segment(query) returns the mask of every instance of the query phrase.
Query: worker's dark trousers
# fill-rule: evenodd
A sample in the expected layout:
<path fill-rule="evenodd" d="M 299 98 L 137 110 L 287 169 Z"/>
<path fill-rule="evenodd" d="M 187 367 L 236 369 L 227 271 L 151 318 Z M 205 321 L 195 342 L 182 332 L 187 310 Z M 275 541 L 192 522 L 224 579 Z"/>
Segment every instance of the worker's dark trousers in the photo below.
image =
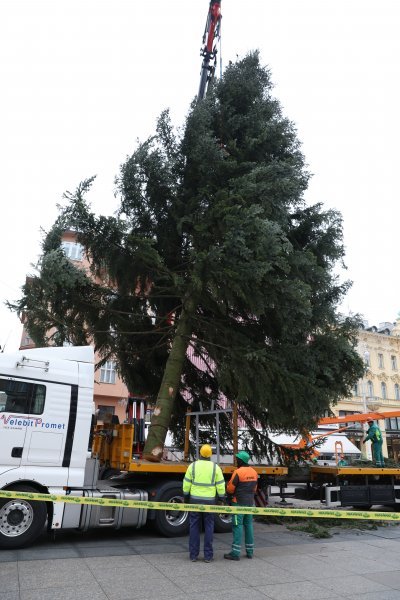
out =
<path fill-rule="evenodd" d="M 373 455 L 376 465 L 384 467 L 384 458 L 382 452 L 383 441 L 381 440 L 379 441 L 373 442 L 372 447 L 373 445 Z"/>
<path fill-rule="evenodd" d="M 190 524 L 189 545 L 190 559 L 194 559 L 198 557 L 200 550 L 200 535 L 202 519 L 203 517 L 204 527 L 204 556 L 205 560 L 211 560 L 213 557 L 213 544 L 214 522 L 214 513 L 204 513 L 190 512 Z"/>

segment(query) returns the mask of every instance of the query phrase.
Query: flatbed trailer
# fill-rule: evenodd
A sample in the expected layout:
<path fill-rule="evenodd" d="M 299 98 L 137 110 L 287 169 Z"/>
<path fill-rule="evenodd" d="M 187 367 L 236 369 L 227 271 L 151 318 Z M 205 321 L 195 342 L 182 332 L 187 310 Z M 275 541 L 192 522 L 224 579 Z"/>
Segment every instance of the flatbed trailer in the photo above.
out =
<path fill-rule="evenodd" d="M 98 457 L 102 465 L 106 465 L 108 469 L 130 473 L 149 473 L 156 474 L 175 473 L 184 475 L 191 461 L 178 460 L 174 461 L 170 460 L 163 460 L 159 462 L 153 462 L 140 458 L 136 458 L 132 453 L 135 441 L 135 429 L 133 424 L 110 424 L 97 426 L 94 436 L 92 450 L 94 455 Z M 285 466 L 274 465 L 252 464 L 252 466 L 259 475 L 279 476 L 286 475 L 289 469 Z M 235 465 L 221 462 L 220 466 L 224 475 L 230 477 L 236 467 Z"/>
<path fill-rule="evenodd" d="M 163 460 L 159 462 L 152 462 L 132 455 L 132 449 L 135 445 L 135 427 L 131 424 L 109 424 L 108 428 L 103 425 L 98 427 L 94 436 L 93 449 L 93 455 L 97 457 L 102 467 L 99 474 L 100 479 L 108 478 L 113 486 L 118 485 L 130 488 L 136 487 L 145 490 L 151 500 L 167 502 L 182 502 L 182 481 L 191 460 Z M 264 507 L 267 503 L 269 490 L 271 485 L 276 485 L 277 478 L 287 476 L 289 467 L 277 465 L 252 464 L 259 477 L 257 492 L 255 499 L 257 505 Z M 188 513 L 179 514 L 172 510 L 170 514 L 159 511 L 149 511 L 148 520 L 153 520 L 158 530 L 166 535 L 180 535 L 188 528 Z M 215 516 L 215 528 L 217 532 L 229 531 L 231 527 L 231 519 L 229 515 L 220 514 Z M 237 466 L 232 463 L 226 463 L 219 461 L 220 467 L 227 482 Z"/>
<path fill-rule="evenodd" d="M 319 491 L 320 499 L 325 502 L 327 507 L 348 506 L 364 509 L 368 509 L 375 505 L 389 506 L 397 510 L 400 506 L 400 468 L 348 465 L 350 466 L 310 466 L 309 489 L 315 493 Z"/>
<path fill-rule="evenodd" d="M 162 473 L 166 471 L 170 473 L 180 473 L 184 474 L 190 463 L 186 462 L 168 462 L 154 463 L 144 460 L 130 462 L 129 469 L 130 473 L 146 472 L 151 473 Z M 252 468 L 260 475 L 272 475 L 270 476 L 286 475 L 288 471 L 287 467 L 274 466 L 268 465 L 255 465 L 251 464 Z M 231 475 L 237 466 L 220 463 L 221 470 L 224 475 Z"/>
<path fill-rule="evenodd" d="M 145 472 L 150 473 L 156 473 L 160 474 L 165 473 L 175 473 L 184 475 L 190 463 L 181 461 L 177 462 L 172 461 L 168 462 L 153 463 L 142 459 L 136 461 L 132 461 L 127 469 L 129 473 L 141 473 Z M 252 468 L 260 475 L 279 476 L 286 475 L 288 471 L 288 468 L 284 466 L 258 465 L 251 464 Z M 226 464 L 220 463 L 221 470 L 225 476 L 230 476 L 236 468 L 236 466 L 231 464 Z"/>
<path fill-rule="evenodd" d="M 322 475 L 326 475 L 329 479 L 333 477 L 340 478 L 338 477 L 361 476 L 391 476 L 400 479 L 400 468 L 366 466 L 365 466 L 311 466 L 310 470 L 311 476 L 311 480 L 318 480 Z"/>

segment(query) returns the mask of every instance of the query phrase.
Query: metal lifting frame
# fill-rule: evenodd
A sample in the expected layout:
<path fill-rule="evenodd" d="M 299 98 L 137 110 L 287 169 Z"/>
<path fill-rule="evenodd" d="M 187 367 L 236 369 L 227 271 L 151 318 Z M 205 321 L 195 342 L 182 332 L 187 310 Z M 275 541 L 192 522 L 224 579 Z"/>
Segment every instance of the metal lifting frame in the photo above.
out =
<path fill-rule="evenodd" d="M 195 418 L 195 432 L 196 459 L 199 459 L 199 422 L 200 416 L 209 415 L 215 415 L 216 419 L 216 457 L 217 463 L 219 463 L 220 457 L 220 437 L 219 433 L 220 429 L 219 424 L 219 418 L 220 414 L 234 413 L 235 417 L 235 412 L 234 408 L 214 409 L 214 401 L 212 401 L 210 410 L 202 410 L 202 405 L 200 402 L 200 411 L 193 412 L 189 410 L 186 414 L 186 436 L 185 443 L 184 460 L 188 459 L 190 424 L 190 419 L 193 415 Z"/>

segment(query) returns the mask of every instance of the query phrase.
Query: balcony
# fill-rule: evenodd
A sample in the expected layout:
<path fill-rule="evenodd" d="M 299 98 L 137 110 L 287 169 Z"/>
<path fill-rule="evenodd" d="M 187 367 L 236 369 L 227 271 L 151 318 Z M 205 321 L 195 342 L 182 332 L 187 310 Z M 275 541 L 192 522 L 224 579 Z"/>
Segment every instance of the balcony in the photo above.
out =
<path fill-rule="evenodd" d="M 374 396 L 366 396 L 366 405 L 368 410 L 372 412 L 379 410 L 380 407 L 387 407 L 400 408 L 400 401 L 393 398 L 388 398 L 384 399 L 380 397 Z M 363 397 L 354 395 L 356 396 L 341 399 L 339 403 L 357 404 L 363 406 Z"/>

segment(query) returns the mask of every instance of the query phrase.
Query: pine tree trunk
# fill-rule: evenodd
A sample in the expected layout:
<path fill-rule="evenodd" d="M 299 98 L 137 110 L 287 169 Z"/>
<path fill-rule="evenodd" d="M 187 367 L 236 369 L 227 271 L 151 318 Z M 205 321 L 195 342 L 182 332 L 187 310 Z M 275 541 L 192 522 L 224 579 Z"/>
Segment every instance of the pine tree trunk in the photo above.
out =
<path fill-rule="evenodd" d="M 196 304 L 193 298 L 186 302 L 181 314 L 179 320 L 169 356 L 167 360 L 164 373 L 150 425 L 147 438 L 143 452 L 143 458 L 155 462 L 160 462 L 162 457 L 166 435 L 169 428 L 171 417 L 176 396 L 180 383 L 185 359 L 191 333 L 191 318 L 195 311 Z"/>

